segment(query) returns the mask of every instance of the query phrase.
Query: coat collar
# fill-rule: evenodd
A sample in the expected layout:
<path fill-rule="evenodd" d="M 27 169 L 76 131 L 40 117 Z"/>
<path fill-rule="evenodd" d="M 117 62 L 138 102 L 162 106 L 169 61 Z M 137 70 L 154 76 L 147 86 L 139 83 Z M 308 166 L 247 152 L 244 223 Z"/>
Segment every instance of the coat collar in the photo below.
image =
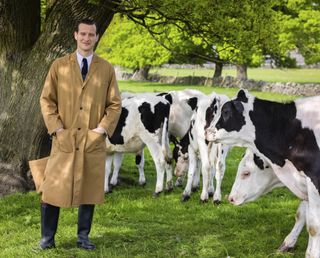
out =
<path fill-rule="evenodd" d="M 90 79 L 94 73 L 98 66 L 99 61 L 99 57 L 94 53 L 93 54 L 92 62 L 91 63 L 87 76 L 84 82 L 82 80 L 80 69 L 79 64 L 78 66 L 76 51 L 74 51 L 74 52 L 70 54 L 70 60 L 73 64 L 74 68 L 78 70 L 77 74 L 79 78 L 82 83 L 82 87 L 86 87 L 85 86 Z"/>

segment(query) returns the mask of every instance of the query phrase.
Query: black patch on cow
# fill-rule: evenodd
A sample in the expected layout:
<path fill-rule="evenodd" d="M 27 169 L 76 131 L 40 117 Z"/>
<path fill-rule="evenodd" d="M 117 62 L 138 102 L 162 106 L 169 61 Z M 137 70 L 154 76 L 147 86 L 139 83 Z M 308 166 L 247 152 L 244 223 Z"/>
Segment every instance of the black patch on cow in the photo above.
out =
<path fill-rule="evenodd" d="M 206 122 L 206 124 L 204 128 L 205 129 L 207 129 L 210 125 L 214 118 L 217 112 L 217 102 L 216 98 L 214 98 L 210 105 L 206 110 L 205 118 Z"/>
<path fill-rule="evenodd" d="M 142 159 L 142 156 L 139 154 L 137 154 L 135 158 L 135 161 L 136 165 L 139 165 Z"/>
<path fill-rule="evenodd" d="M 168 93 L 164 92 L 160 93 L 159 93 L 155 96 L 159 96 L 164 97 L 171 105 L 173 102 L 172 95 Z"/>
<path fill-rule="evenodd" d="M 126 125 L 126 119 L 129 113 L 129 112 L 126 108 L 122 107 L 122 108 L 119 120 L 114 132 L 112 136 L 110 138 L 109 136 L 109 141 L 113 144 L 124 144 L 124 139 L 122 135 L 122 130 L 125 125 Z"/>
<path fill-rule="evenodd" d="M 198 100 L 198 98 L 196 97 L 191 97 L 193 98 L 189 98 L 187 102 L 187 104 L 192 108 L 190 109 L 195 110 L 197 106 Z"/>
<path fill-rule="evenodd" d="M 244 90 L 240 90 L 237 95 L 236 101 L 237 100 L 241 102 L 248 103 L 248 99 Z"/>
<path fill-rule="evenodd" d="M 155 133 L 155 131 L 161 128 L 164 122 L 165 118 L 167 118 L 168 120 L 170 109 L 170 104 L 168 103 L 164 103 L 160 102 L 155 105 L 154 108 L 154 113 L 152 112 L 150 103 L 144 102 L 138 107 L 139 113 L 140 111 L 141 120 L 145 128 L 151 133 Z"/>
<path fill-rule="evenodd" d="M 164 96 L 169 93 L 165 92 L 162 92 L 155 95 L 158 96 Z"/>
<path fill-rule="evenodd" d="M 245 123 L 245 119 L 243 113 L 244 108 L 242 103 L 236 100 L 232 100 L 227 102 L 222 106 L 221 113 L 221 115 L 216 125 L 216 127 L 218 130 L 222 128 L 226 130 L 227 132 L 236 131 L 240 131 L 243 126 Z"/>
<path fill-rule="evenodd" d="M 320 152 L 313 130 L 306 128 L 302 128 L 301 121 L 296 118 L 297 109 L 294 102 L 285 104 L 256 99 L 254 100 L 253 111 L 249 112 L 250 118 L 255 126 L 256 134 L 255 144 L 258 150 L 271 160 L 271 162 L 280 166 L 284 166 L 286 158 L 291 161 L 298 171 L 303 171 L 312 181 L 318 190 L 320 190 L 320 184 L 319 180 L 320 176 Z"/>
<path fill-rule="evenodd" d="M 253 157 L 254 162 L 256 165 L 258 167 L 262 170 L 264 170 L 264 163 L 262 159 L 258 156 L 255 154 L 254 155 L 254 159 Z"/>
<path fill-rule="evenodd" d="M 180 150 L 182 154 L 186 154 L 188 151 L 188 146 L 190 145 L 189 132 L 187 132 L 185 136 L 184 136 L 177 145 L 175 142 L 175 146 L 173 150 L 173 157 L 176 162 L 177 162 L 179 155 L 179 150 Z"/>

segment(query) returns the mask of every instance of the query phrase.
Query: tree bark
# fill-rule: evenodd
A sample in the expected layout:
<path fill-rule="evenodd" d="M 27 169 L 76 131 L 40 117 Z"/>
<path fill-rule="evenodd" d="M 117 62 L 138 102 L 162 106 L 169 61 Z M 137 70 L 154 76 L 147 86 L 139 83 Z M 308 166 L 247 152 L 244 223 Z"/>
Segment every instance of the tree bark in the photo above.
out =
<path fill-rule="evenodd" d="M 47 17 L 41 33 L 40 30 L 40 1 L 36 0 L 29 1 L 13 0 L 5 0 L 0 3 L 0 24 L 5 30 L 0 30 L 0 80 L 1 86 L 0 103 L 0 162 L 13 165 L 20 168 L 18 172 L 24 177 L 28 171 L 27 161 L 48 155 L 50 148 L 50 140 L 45 128 L 40 110 L 39 99 L 45 77 L 53 60 L 65 54 L 75 50 L 75 42 L 73 37 L 74 27 L 77 20 L 86 17 L 91 17 L 97 22 L 98 34 L 102 35 L 112 20 L 117 5 L 121 0 L 115 1 L 111 0 L 101 1 L 63 0 L 50 1 L 50 10 L 46 11 Z M 22 20 L 11 26 L 17 27 L 7 29 L 8 24 L 16 15 Z M 33 22 L 27 22 L 31 14 Z M 15 12 L 16 8 L 23 10 Z"/>
<path fill-rule="evenodd" d="M 142 81 L 144 81 L 148 79 L 149 72 L 151 68 L 150 64 L 140 68 L 135 71 L 132 77 L 133 80 Z"/>
<path fill-rule="evenodd" d="M 246 80 L 248 79 L 247 72 L 247 65 L 243 64 L 237 64 L 236 66 L 237 74 L 236 78 L 240 80 Z"/>

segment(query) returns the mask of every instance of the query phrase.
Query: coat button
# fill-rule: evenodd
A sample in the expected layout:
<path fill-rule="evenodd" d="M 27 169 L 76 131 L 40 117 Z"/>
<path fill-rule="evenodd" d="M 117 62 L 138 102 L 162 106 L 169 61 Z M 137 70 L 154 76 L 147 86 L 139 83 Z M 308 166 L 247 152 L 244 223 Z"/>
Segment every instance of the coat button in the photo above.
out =
<path fill-rule="evenodd" d="M 81 130 L 81 128 L 78 128 L 78 130 Z"/>
<path fill-rule="evenodd" d="M 80 107 L 80 110 L 84 109 L 82 108 L 84 107 Z"/>
<path fill-rule="evenodd" d="M 79 149 L 77 146 L 76 150 L 78 151 Z"/>

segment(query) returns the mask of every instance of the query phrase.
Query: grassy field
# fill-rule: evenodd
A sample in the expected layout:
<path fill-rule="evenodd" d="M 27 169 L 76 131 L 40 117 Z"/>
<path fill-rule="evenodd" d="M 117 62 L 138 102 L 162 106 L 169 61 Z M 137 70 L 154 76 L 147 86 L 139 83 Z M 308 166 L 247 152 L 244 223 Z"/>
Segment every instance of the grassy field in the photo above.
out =
<path fill-rule="evenodd" d="M 39 196 L 34 192 L 14 194 L 0 199 L 0 257 L 69 257 L 137 257 L 141 258 L 162 257 L 202 257 L 218 258 L 229 257 L 240 258 L 303 257 L 307 246 L 307 234 L 305 229 L 299 238 L 296 248 L 292 253 L 280 254 L 276 251 L 294 224 L 295 211 L 300 201 L 284 188 L 277 189 L 255 202 L 239 207 L 235 207 L 228 203 L 226 197 L 231 188 L 238 164 L 244 151 L 242 148 L 234 147 L 227 159 L 227 170 L 222 185 L 223 198 L 221 206 L 214 206 L 211 202 L 200 204 L 200 192 L 193 193 L 188 203 L 181 203 L 182 188 L 176 188 L 170 193 L 163 193 L 156 199 L 152 198 L 156 179 L 154 165 L 147 151 L 145 168 L 147 183 L 145 187 L 138 186 L 138 172 L 135 166 L 133 155 L 126 155 L 120 174 L 120 185 L 114 189 L 111 194 L 106 195 L 104 204 L 96 207 L 93 226 L 91 233 L 91 239 L 97 246 L 97 250 L 90 252 L 76 249 L 76 235 L 77 209 L 62 209 L 56 239 L 57 248 L 46 251 L 38 251 L 37 247 L 40 236 L 40 221 Z M 184 88 L 181 86 L 174 86 L 146 83 L 120 82 L 120 90 L 143 91 L 164 91 Z M 289 100 L 295 97 L 269 93 L 253 93 L 266 99 Z M 233 96 L 237 90 L 202 87 L 195 87 L 207 93 L 213 90 Z"/>
<path fill-rule="evenodd" d="M 286 82 L 309 83 L 320 83 L 320 69 L 274 69 L 252 68 L 248 68 L 248 78 L 250 79 L 267 81 L 268 82 Z M 211 78 L 215 72 L 211 69 L 175 69 L 159 68 L 151 69 L 151 73 L 158 73 L 162 75 L 169 76 L 175 76 L 179 77 L 188 76 L 202 76 Z M 236 75 L 236 69 L 225 68 L 223 71 L 223 76 L 227 76 L 227 75 L 235 77 Z"/>

